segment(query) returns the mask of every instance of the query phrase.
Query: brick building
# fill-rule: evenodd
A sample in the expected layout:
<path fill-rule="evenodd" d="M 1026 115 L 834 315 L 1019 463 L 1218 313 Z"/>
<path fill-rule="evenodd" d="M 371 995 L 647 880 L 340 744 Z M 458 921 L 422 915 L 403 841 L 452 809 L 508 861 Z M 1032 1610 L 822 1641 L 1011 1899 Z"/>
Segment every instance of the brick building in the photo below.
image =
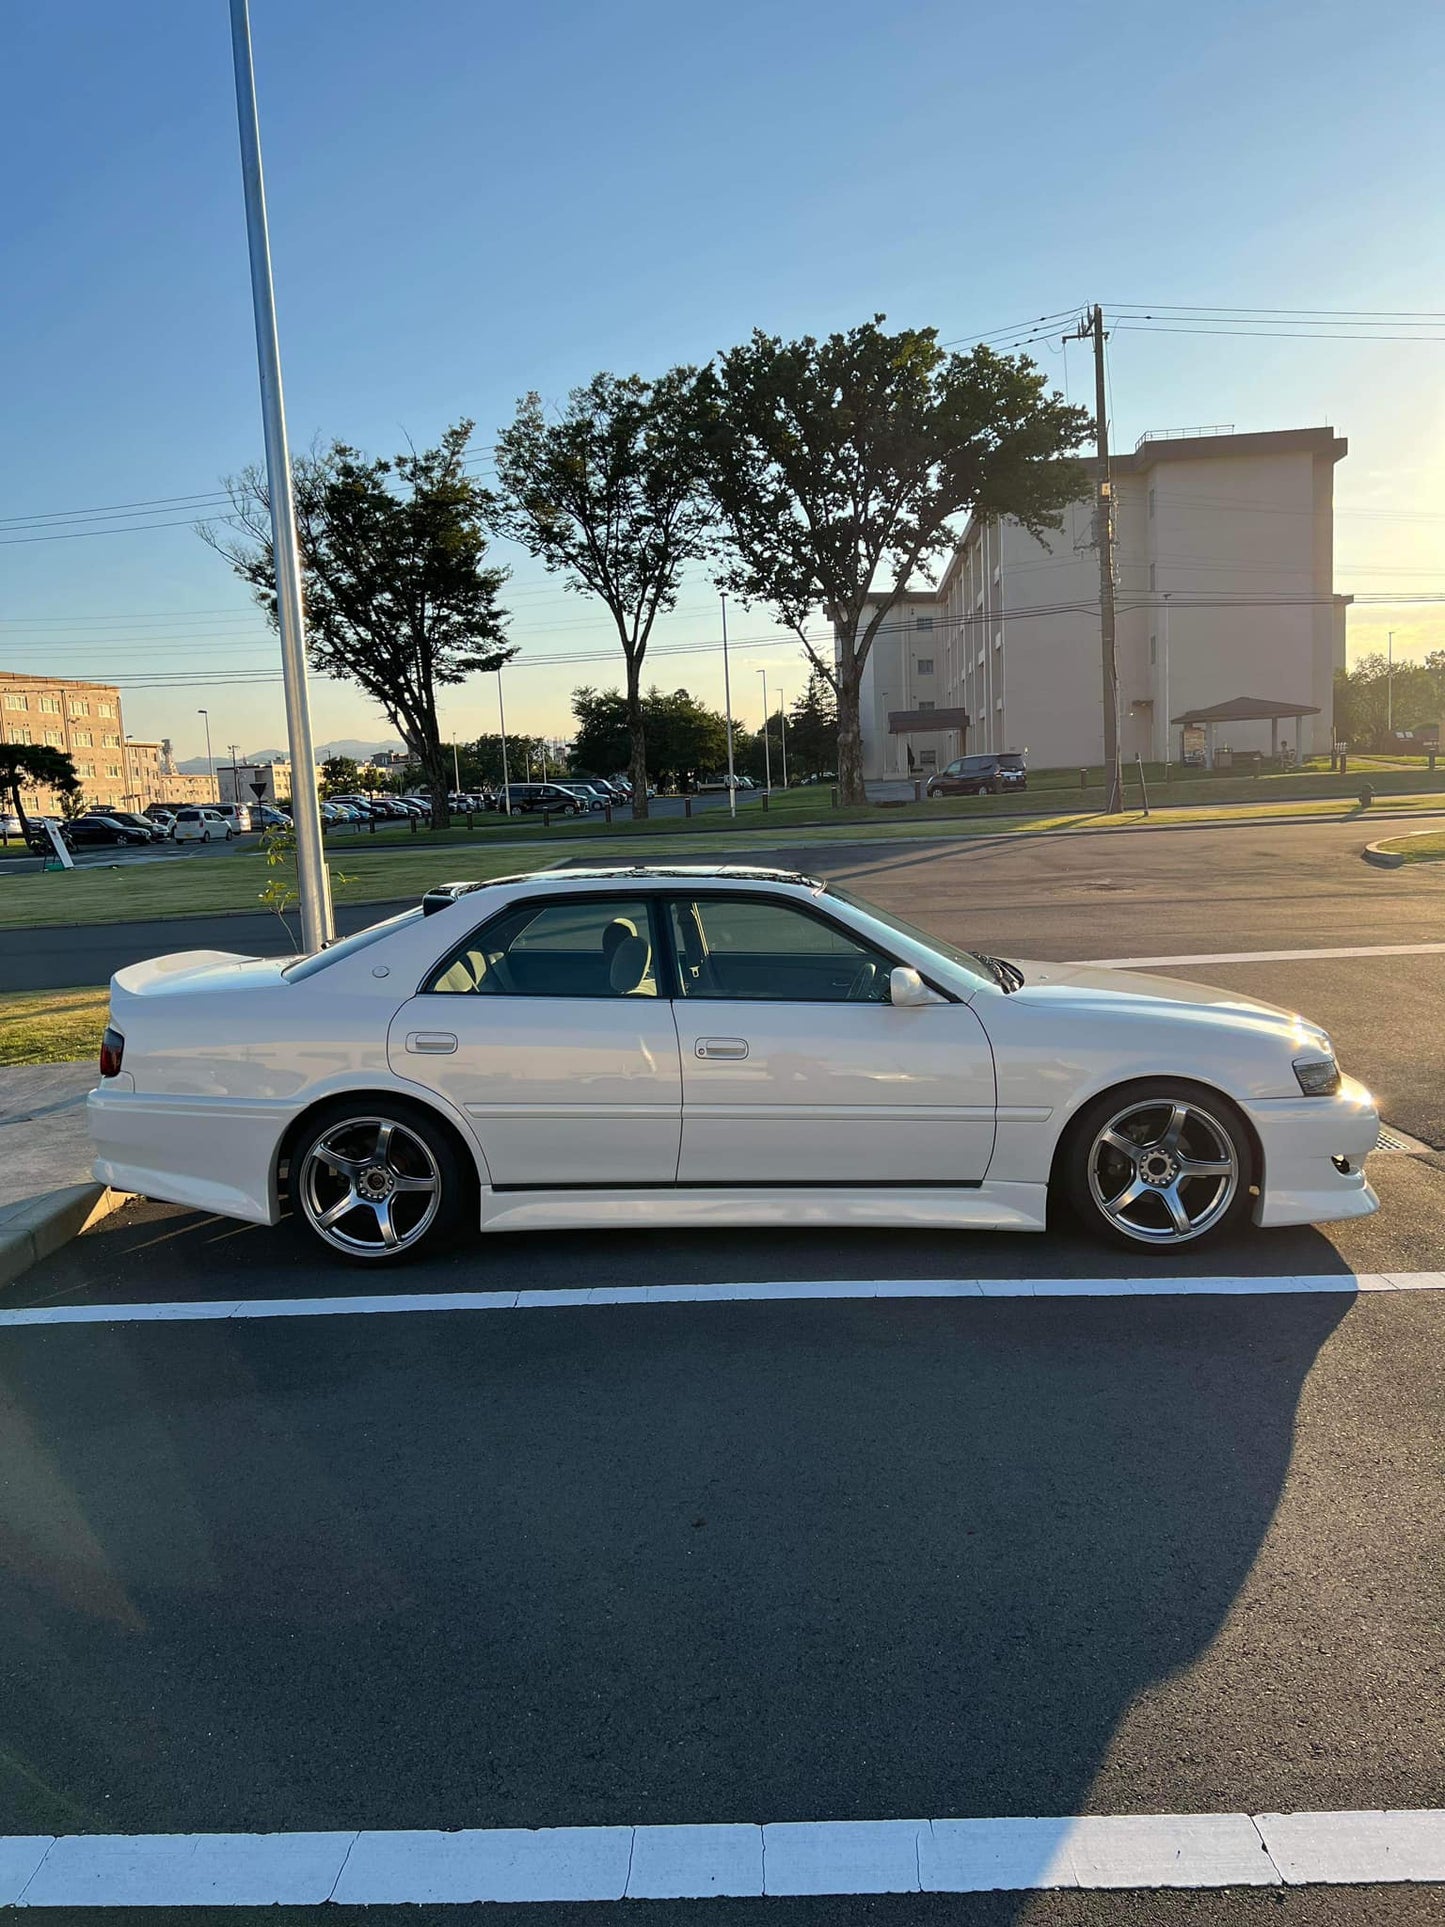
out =
<path fill-rule="evenodd" d="M 208 778 L 177 773 L 168 742 L 130 741 L 125 737 L 119 688 L 103 683 L 0 671 L 0 741 L 49 746 L 71 755 L 88 805 L 135 810 L 154 802 L 205 802 L 215 799 Z M 38 815 L 59 813 L 59 797 L 44 788 L 25 794 L 26 809 Z"/>

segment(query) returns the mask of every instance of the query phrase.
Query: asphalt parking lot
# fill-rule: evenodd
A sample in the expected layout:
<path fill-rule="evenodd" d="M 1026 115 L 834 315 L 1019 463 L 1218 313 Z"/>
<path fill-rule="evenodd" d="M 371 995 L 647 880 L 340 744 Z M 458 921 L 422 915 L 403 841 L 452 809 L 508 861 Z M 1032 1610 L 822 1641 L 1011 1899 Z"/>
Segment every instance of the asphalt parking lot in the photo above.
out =
<path fill-rule="evenodd" d="M 1083 1243 L 1065 1223 L 1038 1238 L 827 1232 L 498 1236 L 380 1281 L 319 1259 L 290 1235 L 138 1203 L 28 1275 L 11 1306 L 179 1306 L 178 1315 L 5 1328 L 0 1598 L 11 1663 L 0 1675 L 0 1834 L 105 1834 L 558 1827 L 595 1829 L 983 1816 L 1303 1813 L 1445 1807 L 1440 1416 L 1445 1407 L 1445 1290 L 1351 1288 L 1442 1270 L 1445 1156 L 1376 1158 L 1382 1212 L 1356 1225 L 1248 1234 L 1178 1265 L 1198 1295 L 1129 1294 L 1160 1266 Z M 1379 875 L 1293 840 L 1222 877 L 1204 844 L 1171 834 L 1146 876 L 1089 845 L 924 865 L 853 856 L 848 881 L 906 915 L 1005 954 L 1151 956 L 1434 942 L 1440 929 L 1435 881 Z M 413 1907 L 408 1919 L 742 1924 L 962 1923 L 962 1927 L 1425 1923 L 1445 1917 L 1445 1887 L 1344 1884 L 1293 1888 L 926 1894 Z M 1406 1130 L 1439 1144 L 1439 954 L 1173 967 L 1305 1007 Z M 820 1295 L 587 1305 L 585 1291 L 768 1284 Z M 340 1904 L 266 1909 L 266 1920 L 377 1920 L 377 1911 Z M 294 1301 L 295 1316 L 185 1317 L 267 1299 Z M 973 1296 L 919 1296 L 920 1282 L 967 1280 Z M 455 1306 L 472 1292 L 508 1294 L 507 1310 Z M 387 1311 L 356 1305 L 357 1291 L 405 1294 Z"/>

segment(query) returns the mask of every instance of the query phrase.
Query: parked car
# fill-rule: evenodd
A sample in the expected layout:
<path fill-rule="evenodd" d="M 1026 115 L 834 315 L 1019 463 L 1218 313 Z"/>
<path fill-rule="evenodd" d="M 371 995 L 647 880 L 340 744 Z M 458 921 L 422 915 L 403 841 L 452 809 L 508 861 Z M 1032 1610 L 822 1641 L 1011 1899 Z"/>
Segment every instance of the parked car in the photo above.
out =
<path fill-rule="evenodd" d="M 253 812 L 258 827 L 264 831 L 276 829 L 289 829 L 293 827 L 293 819 L 290 814 L 272 805 L 262 803 Z"/>
<path fill-rule="evenodd" d="M 554 783 L 527 782 L 509 784 L 507 793 L 512 812 L 535 813 L 547 812 L 564 815 L 581 815 L 587 813 L 588 805 L 578 796 Z"/>
<path fill-rule="evenodd" d="M 200 950 L 130 965 L 114 974 L 99 1086 L 88 1101 L 99 1183 L 206 1211 L 274 1224 L 285 1208 L 329 1252 L 376 1264 L 466 1232 L 618 1224 L 671 1227 L 818 1225 L 1043 1230 L 1051 1201 L 1066 1202 L 1096 1234 L 1167 1259 L 1252 1220 L 1271 1227 L 1365 1216 L 1378 1206 L 1364 1169 L 1379 1132 L 1374 1099 L 1338 1069 L 1328 1035 L 1300 1017 L 1228 991 L 1089 965 L 1015 963 L 943 942 L 839 888 L 786 869 L 616 866 L 439 885 L 416 907 L 300 960 L 259 959 Z"/>
<path fill-rule="evenodd" d="M 166 840 L 167 832 L 165 827 L 155 822 L 142 812 L 89 810 L 84 815 L 104 817 L 143 832 L 147 841 L 157 842 Z"/>
<path fill-rule="evenodd" d="M 175 806 L 153 804 L 148 806 L 140 813 L 148 820 L 158 827 L 164 835 L 168 835 L 173 824 L 175 815 Z"/>
<path fill-rule="evenodd" d="M 71 820 L 65 827 L 64 834 L 67 842 L 74 848 L 105 846 L 136 846 L 149 845 L 153 840 L 153 832 L 149 825 L 143 830 L 121 822 L 108 814 L 88 813 Z"/>
<path fill-rule="evenodd" d="M 205 842 L 221 840 L 232 841 L 235 835 L 234 826 L 214 808 L 188 806 L 177 810 L 171 834 L 176 842 L 199 840 Z"/>
<path fill-rule="evenodd" d="M 1027 773 L 1022 754 L 1010 752 L 994 755 L 969 755 L 957 759 L 928 779 L 925 791 L 928 796 L 995 794 L 1027 788 Z"/>
<path fill-rule="evenodd" d="M 603 811 L 614 801 L 610 794 L 596 783 L 569 778 L 558 780 L 558 786 L 579 798 L 589 810 Z"/>
<path fill-rule="evenodd" d="M 250 834 L 254 827 L 251 805 L 241 802 L 224 802 L 212 807 L 228 823 L 237 834 Z"/>
<path fill-rule="evenodd" d="M 0 813 L 0 837 L 6 837 L 19 836 L 23 834 L 23 828 L 20 817 L 11 813 Z"/>

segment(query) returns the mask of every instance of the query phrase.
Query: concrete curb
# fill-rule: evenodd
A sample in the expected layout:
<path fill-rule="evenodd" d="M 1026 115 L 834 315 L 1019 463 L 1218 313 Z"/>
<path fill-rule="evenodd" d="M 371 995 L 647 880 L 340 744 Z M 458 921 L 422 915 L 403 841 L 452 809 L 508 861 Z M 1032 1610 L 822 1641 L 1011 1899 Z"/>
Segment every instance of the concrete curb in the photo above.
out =
<path fill-rule="evenodd" d="M 65 1187 L 0 1208 L 0 1289 L 10 1286 L 34 1265 L 130 1200 L 126 1194 L 92 1182 Z"/>
<path fill-rule="evenodd" d="M 1396 842 L 1404 839 L 1400 835 L 1370 843 L 1361 853 L 1364 861 L 1377 867 L 1394 870 L 1404 866 L 1408 860 L 1403 853 L 1385 849 L 1383 845 L 1385 841 Z M 1436 834 L 1432 831 L 1422 831 L 1414 834 L 1423 835 Z"/>

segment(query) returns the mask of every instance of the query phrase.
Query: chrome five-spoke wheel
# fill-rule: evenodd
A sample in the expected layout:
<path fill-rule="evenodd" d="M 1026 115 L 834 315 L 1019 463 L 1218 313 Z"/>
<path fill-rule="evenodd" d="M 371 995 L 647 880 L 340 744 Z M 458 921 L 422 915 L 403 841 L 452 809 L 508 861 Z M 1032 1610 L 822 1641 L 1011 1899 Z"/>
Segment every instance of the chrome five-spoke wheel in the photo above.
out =
<path fill-rule="evenodd" d="M 335 1250 L 357 1258 L 391 1258 L 420 1246 L 434 1225 L 443 1202 L 444 1178 L 441 1159 L 422 1128 L 392 1116 L 352 1115 L 326 1122 L 305 1148 L 290 1192 L 312 1231 Z"/>
<path fill-rule="evenodd" d="M 1167 1248 L 1195 1242 L 1224 1226 L 1245 1203 L 1249 1181 L 1249 1143 L 1228 1105 L 1184 1091 L 1149 1087 L 1098 1105 L 1082 1123 L 1070 1186 L 1076 1204 L 1116 1241 Z"/>

